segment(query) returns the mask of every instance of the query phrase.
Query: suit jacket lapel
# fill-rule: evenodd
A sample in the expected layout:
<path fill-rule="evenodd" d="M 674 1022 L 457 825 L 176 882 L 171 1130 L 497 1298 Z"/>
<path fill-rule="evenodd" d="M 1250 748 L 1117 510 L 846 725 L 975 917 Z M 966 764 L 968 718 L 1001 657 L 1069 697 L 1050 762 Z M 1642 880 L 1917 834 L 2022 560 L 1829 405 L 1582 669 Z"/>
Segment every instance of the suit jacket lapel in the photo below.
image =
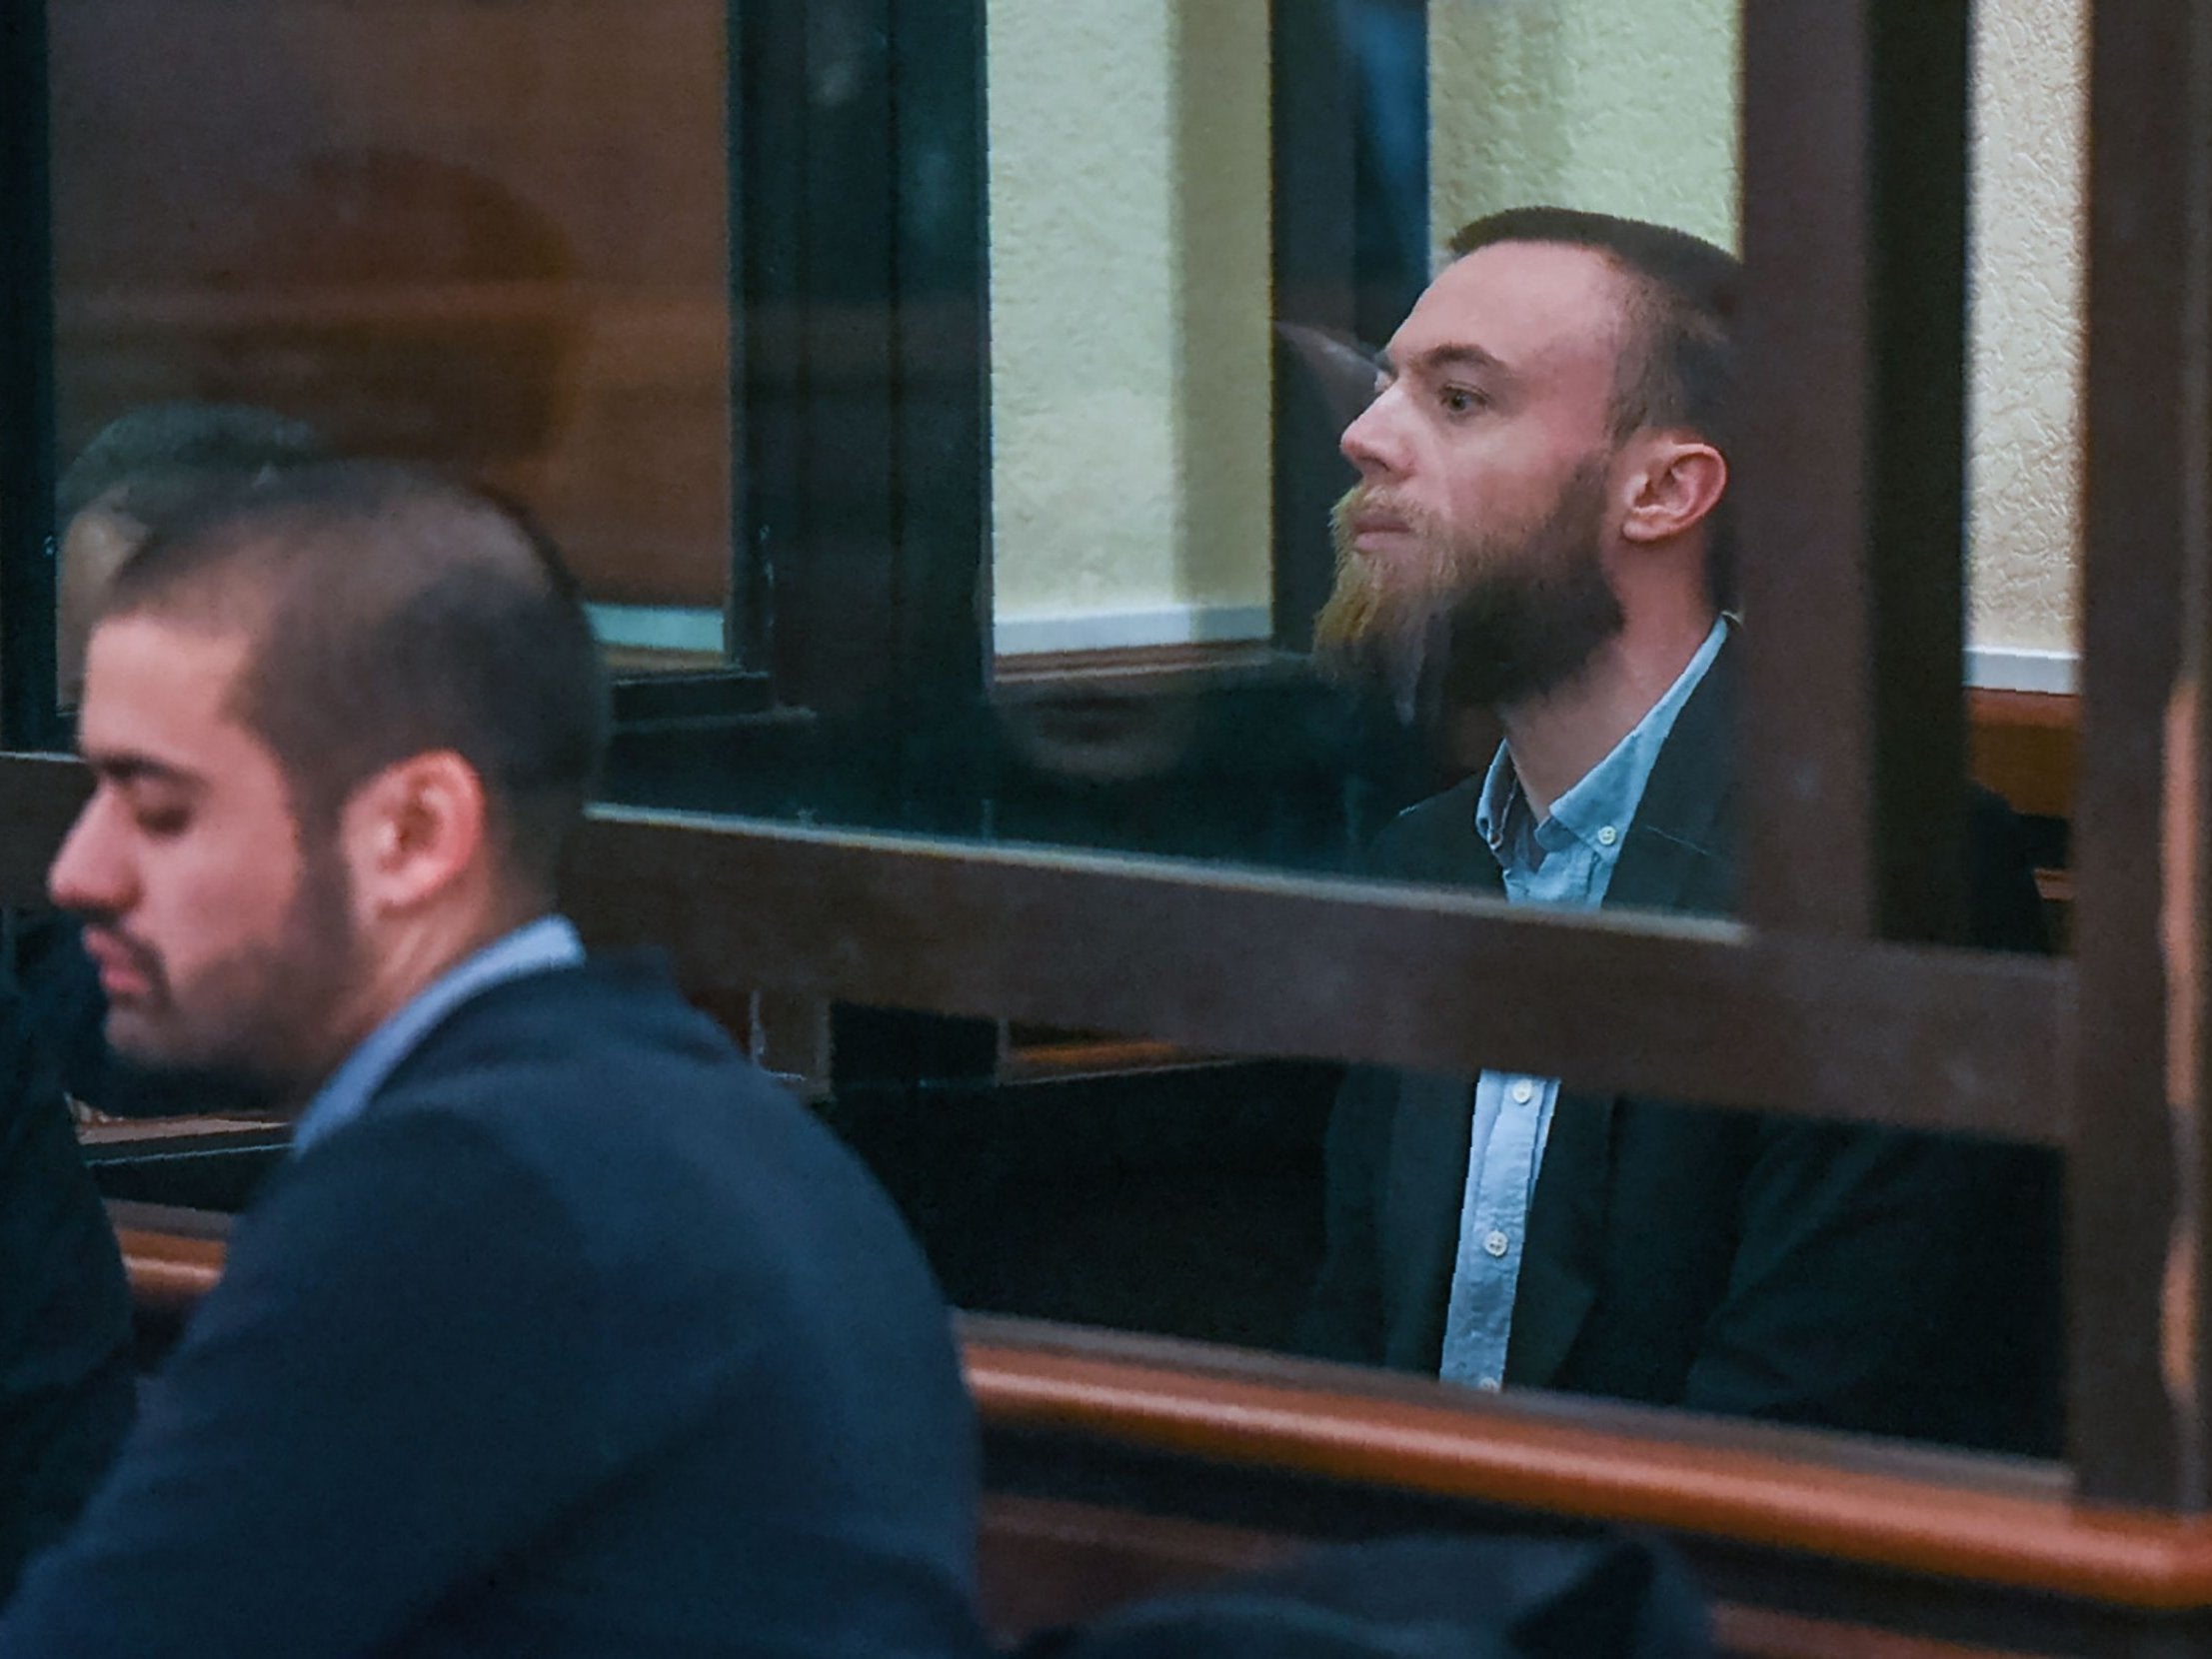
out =
<path fill-rule="evenodd" d="M 1392 1202 L 1381 1240 L 1387 1288 L 1385 1365 L 1434 1372 L 1440 1360 L 1452 1279 L 1455 1268 L 1469 1154 L 1473 1079 L 1464 1074 L 1401 1073 L 1397 1106 L 1392 1118 L 1388 1178 Z"/>
<path fill-rule="evenodd" d="M 1434 1372 L 1440 1360 L 1467 1173 L 1474 1079 L 1467 1074 L 1399 1073 L 1388 1151 L 1387 1202 L 1382 1224 L 1386 1365 Z M 1502 875 L 1495 859 L 1472 829 L 1481 779 L 1479 773 L 1397 822 L 1386 855 L 1386 868 L 1393 875 L 1503 894 Z"/>
<path fill-rule="evenodd" d="M 1653 768 L 1605 896 L 1605 905 L 1719 913 L 1732 906 L 1734 857 L 1727 798 L 1734 731 L 1734 671 L 1731 647 L 1726 642 L 1685 706 Z M 1594 1302 L 1602 1261 L 1613 1119 L 1619 1097 L 1562 1091 L 1556 1104 L 1528 1220 L 1508 1348 L 1507 1378 L 1523 1385 L 1546 1386 L 1556 1378 Z"/>
<path fill-rule="evenodd" d="M 1732 640 L 1726 642 L 1682 710 L 1653 767 L 1606 893 L 1605 906 L 1657 909 L 1677 913 L 1723 913 L 1733 907 L 1734 845 L 1731 794 L 1735 732 L 1735 665 Z"/>

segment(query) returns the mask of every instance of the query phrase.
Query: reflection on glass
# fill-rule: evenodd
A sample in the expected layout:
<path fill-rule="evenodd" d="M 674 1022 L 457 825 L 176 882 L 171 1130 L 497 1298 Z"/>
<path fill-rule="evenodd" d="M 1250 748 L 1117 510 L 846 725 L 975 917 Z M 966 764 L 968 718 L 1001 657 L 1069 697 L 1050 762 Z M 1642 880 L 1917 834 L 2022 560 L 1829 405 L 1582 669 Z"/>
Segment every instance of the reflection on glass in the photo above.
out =
<path fill-rule="evenodd" d="M 315 426 L 340 450 L 428 460 L 486 478 L 532 506 L 575 559 L 611 640 L 720 655 L 728 571 L 730 423 L 722 6 L 714 0 L 643 0 L 551 8 L 453 3 L 393 11 L 311 0 L 232 0 L 181 7 L 154 0 L 62 0 L 50 7 L 60 447 L 65 462 L 113 418 L 148 404 L 260 405 Z"/>
<path fill-rule="evenodd" d="M 839 0 L 740 66 L 739 121 L 726 123 L 725 6 L 684 0 L 537 8 L 442 0 L 394 21 L 335 0 L 55 0 L 54 91 L 63 449 L 148 402 L 245 402 L 309 422 L 334 445 L 423 456 L 490 476 L 539 509 L 638 658 L 720 657 L 725 612 L 741 614 L 762 702 L 732 708 L 671 682 L 625 703 L 611 786 L 627 801 L 1404 877 L 1545 904 L 1725 913 L 1736 889 L 1729 517 L 1736 151 L 1733 5 L 1284 0 L 1269 8 L 1143 0 L 984 6 L 988 113 L 959 47 L 892 46 Z M 806 1088 L 898 1191 L 956 1297 L 975 1306 L 1350 1357 L 1478 1387 L 1527 1385 L 2020 1449 L 2052 1446 L 2054 1164 L 2043 1155 L 1588 1093 L 1569 1080 L 1502 1073 L 1421 1078 L 757 996 L 715 1010 Z M 1985 803 L 1974 839 L 1977 942 L 2034 949 L 2043 917 L 2016 831 Z M 742 310 L 730 313 L 729 147 L 739 155 Z M 731 521 L 732 381 L 752 465 Z"/>

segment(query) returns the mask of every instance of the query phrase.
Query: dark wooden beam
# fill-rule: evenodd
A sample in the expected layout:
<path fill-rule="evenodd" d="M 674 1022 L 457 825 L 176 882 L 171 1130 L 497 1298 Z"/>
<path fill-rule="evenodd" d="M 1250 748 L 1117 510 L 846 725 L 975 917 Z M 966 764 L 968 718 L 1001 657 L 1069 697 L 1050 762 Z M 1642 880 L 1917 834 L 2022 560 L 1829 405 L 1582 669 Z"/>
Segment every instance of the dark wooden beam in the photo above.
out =
<path fill-rule="evenodd" d="M 1749 815 L 1746 909 L 1756 923 L 1850 935 L 1957 942 L 1963 935 L 1963 791 L 1967 756 L 1959 685 L 1962 648 L 1968 6 L 1961 0 L 1786 0 L 1743 8 L 1746 419 L 1738 455 L 1747 684 L 1743 721 Z"/>
<path fill-rule="evenodd" d="M 2095 8 L 2092 24 L 2085 539 L 2080 796 L 2074 827 L 2075 939 L 2080 975 L 2079 1116 L 2069 1161 L 2071 1446 L 2083 1492 L 2096 1498 L 2198 1511 L 2206 1507 L 2204 1366 L 2181 1337 L 2190 1309 L 2202 1329 L 2205 1285 L 2200 1236 L 2195 1274 L 2175 1280 L 2177 1325 L 2168 1328 L 2162 1302 L 2177 1219 L 2202 1205 L 2201 1100 L 2169 1112 L 2165 1045 L 2167 984 L 2159 931 L 2166 894 L 2157 844 L 2167 778 L 2162 731 L 2180 660 L 2184 554 L 2201 567 L 2207 538 L 2206 327 L 2212 313 L 2205 249 L 2212 194 L 2206 190 L 2208 38 L 2212 9 L 2202 0 Z M 2169 1390 L 2168 1369 L 2195 1370 L 2195 1389 Z"/>
<path fill-rule="evenodd" d="M 1144 1035 L 1222 1052 L 1347 1058 L 1443 1070 L 1496 1066 L 1722 1104 L 2060 1143 L 2066 1128 L 2059 1089 L 2071 1052 L 2073 979 L 2066 963 L 1944 949 L 1751 934 L 1731 922 L 1533 911 L 1444 889 L 1213 870 L 1188 864 L 800 829 L 778 823 L 597 809 L 567 862 L 564 901 L 596 945 L 655 945 L 671 952 L 685 981 L 703 990 L 764 987 L 867 1004 Z M 12 820 L 0 842 L 0 904 L 36 901 L 45 865 L 86 786 L 73 762 L 0 758 L 0 790 Z"/>

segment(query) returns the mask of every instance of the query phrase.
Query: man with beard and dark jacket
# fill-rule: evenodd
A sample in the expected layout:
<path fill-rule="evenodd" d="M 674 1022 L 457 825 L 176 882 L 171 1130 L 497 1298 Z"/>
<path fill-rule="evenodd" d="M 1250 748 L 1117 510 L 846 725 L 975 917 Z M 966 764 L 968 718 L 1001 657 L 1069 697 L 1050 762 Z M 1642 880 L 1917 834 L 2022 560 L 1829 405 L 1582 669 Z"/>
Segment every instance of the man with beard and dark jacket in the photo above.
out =
<path fill-rule="evenodd" d="M 1680 231 L 1595 214 L 1531 207 L 1474 222 L 1390 344 L 1375 397 L 1341 444 L 1361 477 L 1338 510 L 1339 583 L 1315 630 L 1324 663 L 1378 681 L 1409 716 L 1492 709 L 1505 738 L 1487 772 L 1404 813 L 1378 839 L 1378 873 L 1493 889 L 1514 902 L 1728 914 L 1736 901 L 1738 797 L 1733 756 L 1736 656 L 1727 527 L 1735 260 Z M 1326 1254 L 1302 1330 L 1316 1354 L 1429 1372 L 1480 1389 L 1528 1385 L 1835 1428 L 2042 1452 L 2057 1442 L 2056 1159 L 2048 1153 L 1944 1137 L 1580 1091 L 1558 1079 L 1487 1071 L 1474 1078 L 1354 1069 L 1328 1129 Z M 2040 948 L 2041 916 L 2015 824 L 1994 797 L 1976 796 L 1970 815 L 1972 930 L 1984 946 Z"/>
<path fill-rule="evenodd" d="M 95 787 L 49 872 L 54 901 L 83 918 L 114 1048 L 141 1064 L 226 1075 L 296 1121 L 292 1156 L 237 1221 L 225 1264 L 73 1533 L 34 1561 L 0 1619 L 0 1654 L 171 1659 L 245 1655 L 941 1655 L 975 1651 L 976 1432 L 943 1299 L 890 1201 L 822 1124 L 754 1068 L 653 961 L 591 958 L 553 900 L 560 849 L 589 798 L 607 732 L 600 656 L 575 581 L 531 526 L 483 495 L 404 468 L 336 463 L 297 469 L 210 500 L 142 547 L 108 584 L 90 640 L 79 743 Z"/>

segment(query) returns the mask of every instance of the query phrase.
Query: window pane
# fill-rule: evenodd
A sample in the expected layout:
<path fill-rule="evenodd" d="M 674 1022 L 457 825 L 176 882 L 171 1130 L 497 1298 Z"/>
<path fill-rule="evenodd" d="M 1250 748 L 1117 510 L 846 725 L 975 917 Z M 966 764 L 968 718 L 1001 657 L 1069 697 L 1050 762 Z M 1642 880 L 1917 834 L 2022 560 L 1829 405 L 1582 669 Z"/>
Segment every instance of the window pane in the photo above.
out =
<path fill-rule="evenodd" d="M 341 450 L 420 458 L 481 476 L 529 503 L 576 561 L 610 642 L 720 658 L 728 574 L 731 429 L 724 11 L 718 0 L 564 0 L 536 5 L 410 3 L 369 7 L 329 0 L 55 0 L 50 8 L 59 447 L 63 466 L 110 422 L 136 408 L 183 402 L 257 405 L 313 425 Z"/>
<path fill-rule="evenodd" d="M 1618 346 L 1627 309 L 1588 259 L 1402 336 L 1460 225 L 1536 203 L 1651 222 L 1732 250 L 1739 220 L 1738 11 L 1732 0 L 1491 5 L 1462 0 L 1109 0 L 933 7 L 896 0 L 554 0 L 531 6 L 464 0 L 52 0 L 60 452 L 73 457 L 118 415 L 174 401 L 268 406 L 348 449 L 421 457 L 483 475 L 536 507 L 581 569 L 622 666 L 716 670 L 624 692 L 609 793 L 626 802 L 1393 877 L 1559 903 L 1729 913 L 1738 864 L 1719 813 L 1744 759 L 1718 694 L 1734 648 L 1708 608 L 1610 731 L 1546 784 L 1520 775 L 1536 739 L 1501 757 L 1498 710 L 1535 715 L 1618 639 L 1585 582 L 1618 534 L 1625 447 L 1703 417 L 1654 417 Z M 1475 1384 L 1498 1374 L 1511 1324 L 1575 1327 L 1495 1278 L 1486 1338 L 1453 1286 L 1500 1262 L 1533 1284 L 1590 1250 L 1605 1365 L 1558 1350 L 1511 1379 L 2043 1449 L 2042 1431 L 1970 1422 L 1975 1391 L 1931 1359 L 1911 1414 L 1822 1415 L 1755 1398 L 1756 1344 L 1732 1394 L 1690 1389 L 1696 1333 L 1734 1318 L 1878 1337 L 1884 1282 L 1974 1273 L 1944 1192 L 2005 1199 L 1970 1241 L 2018 1296 L 1985 1298 L 1991 1356 L 2058 1349 L 2048 1323 L 2023 1347 L 2005 1318 L 2044 1319 L 2055 1160 L 2012 1148 L 1852 1139 L 1847 1131 L 1576 1090 L 1574 1078 L 1352 1076 L 1329 1056 L 1245 1060 L 1100 1032 L 841 1007 L 776 990 L 715 1009 L 814 1095 L 908 1205 L 954 1292 L 979 1306 L 1272 1346 L 1304 1346 L 1335 1210 L 1392 1159 L 1421 1163 L 1420 1205 L 1369 1204 L 1365 1344 L 1323 1347 Z M 2006 455 L 2065 363 L 2008 349 L 2026 254 L 1979 268 L 1977 407 Z M 1999 814 L 1974 885 L 1980 944 L 2031 945 L 2040 920 L 2027 857 Z M 2045 642 L 2062 531 L 2035 551 L 2037 602 L 2015 609 L 2010 564 L 1975 593 L 1978 647 Z M 1727 1311 L 1740 1236 L 1825 1281 L 1819 1301 Z M 2004 40 L 2006 129 L 2037 126 L 2022 87 L 2068 72 L 2052 36 Z M 1330 509 L 1360 480 L 1409 520 L 1335 542 Z M 2013 549 L 2007 471 L 1977 448 L 1978 526 Z M 2063 860 L 2064 786 L 2037 795 L 2037 862 Z M 1400 424 L 1352 439 L 1386 371 Z M 1822 1210 L 1831 1174 L 1865 1162 L 1863 1201 Z M 1625 755 L 1587 818 L 1560 803 Z M 1423 1250 L 1419 1288 L 1391 1276 Z"/>

